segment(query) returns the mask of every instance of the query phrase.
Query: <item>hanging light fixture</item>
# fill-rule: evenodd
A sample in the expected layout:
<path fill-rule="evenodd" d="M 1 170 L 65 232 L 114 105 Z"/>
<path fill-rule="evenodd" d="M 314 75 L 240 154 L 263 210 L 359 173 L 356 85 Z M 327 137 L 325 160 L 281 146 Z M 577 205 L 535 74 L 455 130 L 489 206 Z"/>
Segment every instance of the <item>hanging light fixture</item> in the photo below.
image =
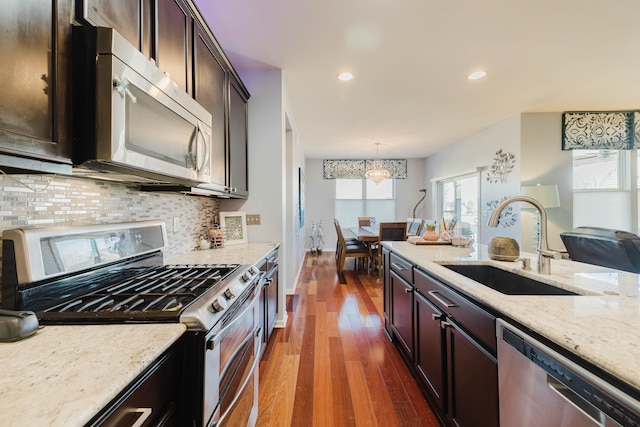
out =
<path fill-rule="evenodd" d="M 373 181 L 378 184 L 384 180 L 390 178 L 391 175 L 389 171 L 382 166 L 382 163 L 379 158 L 379 147 L 380 143 L 378 142 L 376 143 L 377 149 L 376 153 L 376 158 L 373 163 L 373 168 L 367 170 L 364 177 Z"/>

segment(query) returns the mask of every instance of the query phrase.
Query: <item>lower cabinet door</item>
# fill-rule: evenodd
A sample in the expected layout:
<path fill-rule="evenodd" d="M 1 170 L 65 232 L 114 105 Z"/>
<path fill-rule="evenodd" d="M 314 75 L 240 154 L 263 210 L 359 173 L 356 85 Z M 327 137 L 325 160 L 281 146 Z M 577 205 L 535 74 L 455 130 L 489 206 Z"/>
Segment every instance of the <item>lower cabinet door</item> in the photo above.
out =
<path fill-rule="evenodd" d="M 448 385 L 449 390 L 448 413 L 455 425 L 462 427 L 497 427 L 499 423 L 497 359 L 478 344 L 460 328 L 452 322 L 448 321 L 442 324 L 446 326 L 446 342 L 448 353 Z"/>
<path fill-rule="evenodd" d="M 390 274 L 390 290 L 392 299 L 391 302 L 392 306 L 391 319 L 392 328 L 394 336 L 398 339 L 409 360 L 413 363 L 413 353 L 414 349 L 413 336 L 413 286 L 407 283 L 393 271 Z"/>
<path fill-rule="evenodd" d="M 414 298 L 415 356 L 415 364 L 421 381 L 425 384 L 427 390 L 433 398 L 433 402 L 438 404 L 442 411 L 446 411 L 444 349 L 445 341 L 444 333 L 440 321 L 444 317 L 442 312 L 425 298 L 421 293 L 415 291 Z"/>

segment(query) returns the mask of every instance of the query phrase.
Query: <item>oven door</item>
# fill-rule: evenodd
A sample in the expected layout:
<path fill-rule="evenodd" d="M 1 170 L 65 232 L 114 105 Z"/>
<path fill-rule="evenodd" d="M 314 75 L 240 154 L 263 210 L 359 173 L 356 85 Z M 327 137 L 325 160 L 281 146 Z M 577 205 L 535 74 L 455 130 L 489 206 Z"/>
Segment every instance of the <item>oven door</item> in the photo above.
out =
<path fill-rule="evenodd" d="M 258 402 L 258 355 L 261 331 L 259 323 L 259 286 L 255 286 L 250 295 L 233 314 L 229 314 L 227 324 L 223 318 L 220 331 L 212 334 L 207 340 L 205 357 L 204 410 L 205 426 L 253 426 L 257 418 Z"/>

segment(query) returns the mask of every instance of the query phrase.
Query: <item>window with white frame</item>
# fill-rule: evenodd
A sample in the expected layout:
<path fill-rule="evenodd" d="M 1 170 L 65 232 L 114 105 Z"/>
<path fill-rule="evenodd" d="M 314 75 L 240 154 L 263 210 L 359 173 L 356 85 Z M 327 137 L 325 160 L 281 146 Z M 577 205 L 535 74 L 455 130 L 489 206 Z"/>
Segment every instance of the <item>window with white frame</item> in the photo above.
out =
<path fill-rule="evenodd" d="M 460 229 L 463 234 L 471 237 L 477 240 L 479 217 L 479 178 L 478 173 L 472 173 L 448 178 L 437 181 L 438 207 L 438 218 L 433 219 L 444 219 L 448 221 L 455 219 L 459 224 Z"/>
<path fill-rule="evenodd" d="M 637 172 L 638 158 L 639 154 L 638 150 L 573 150 L 573 226 L 594 226 L 629 231 L 638 233 L 639 212 L 638 201 L 638 191 L 640 187 Z"/>
<path fill-rule="evenodd" d="M 387 179 L 377 184 L 367 179 L 335 179 L 335 193 L 334 216 L 340 223 L 342 227 L 353 227 L 357 226 L 357 218 L 361 216 L 375 217 L 380 222 L 395 221 L 395 179 Z"/>

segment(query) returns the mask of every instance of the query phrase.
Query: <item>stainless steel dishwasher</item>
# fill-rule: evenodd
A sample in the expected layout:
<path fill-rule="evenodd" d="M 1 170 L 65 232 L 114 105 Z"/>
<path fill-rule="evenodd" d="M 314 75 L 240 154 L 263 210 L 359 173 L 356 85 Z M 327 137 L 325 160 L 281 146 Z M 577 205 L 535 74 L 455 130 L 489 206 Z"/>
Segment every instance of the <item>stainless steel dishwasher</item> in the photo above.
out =
<path fill-rule="evenodd" d="M 500 319 L 497 321 L 500 422 L 501 427 L 539 427 L 640 426 L 640 402 L 513 326 Z"/>

